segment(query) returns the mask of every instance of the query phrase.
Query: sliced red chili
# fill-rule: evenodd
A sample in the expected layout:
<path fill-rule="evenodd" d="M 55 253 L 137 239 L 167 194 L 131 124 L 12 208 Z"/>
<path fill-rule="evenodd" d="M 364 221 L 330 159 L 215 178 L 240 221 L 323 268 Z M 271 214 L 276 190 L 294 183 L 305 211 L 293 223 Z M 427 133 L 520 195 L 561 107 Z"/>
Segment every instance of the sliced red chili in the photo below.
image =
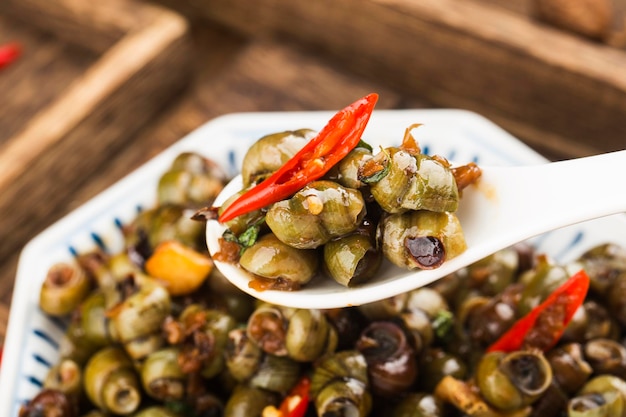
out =
<path fill-rule="evenodd" d="M 0 69 L 10 64 L 14 61 L 19 57 L 21 53 L 21 49 L 20 45 L 16 42 L 11 42 L 0 46 Z"/>
<path fill-rule="evenodd" d="M 242 195 L 224 210 L 218 220 L 223 223 L 243 214 L 262 208 L 270 204 L 287 198 L 304 187 L 308 183 L 320 178 L 349 153 L 359 142 L 378 98 L 378 94 L 372 93 L 356 101 L 337 113 L 320 132 L 295 155 L 271 176 Z"/>
<path fill-rule="evenodd" d="M 557 343 L 574 314 L 584 301 L 589 287 L 589 276 L 582 270 L 572 276 L 548 296 L 543 302 L 513 324 L 513 326 L 488 348 L 488 351 L 500 351 L 511 352 L 525 347 L 536 348 L 546 351 Z"/>
<path fill-rule="evenodd" d="M 304 376 L 294 387 L 286 398 L 282 402 L 279 409 L 282 417 L 303 417 L 306 413 L 309 401 L 310 379 Z"/>

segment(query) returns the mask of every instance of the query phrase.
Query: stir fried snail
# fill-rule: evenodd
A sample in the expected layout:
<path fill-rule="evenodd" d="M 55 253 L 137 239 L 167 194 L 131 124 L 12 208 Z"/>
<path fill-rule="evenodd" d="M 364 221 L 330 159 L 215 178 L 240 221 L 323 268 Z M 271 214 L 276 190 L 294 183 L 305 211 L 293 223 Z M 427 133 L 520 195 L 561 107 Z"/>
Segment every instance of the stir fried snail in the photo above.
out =
<path fill-rule="evenodd" d="M 611 314 L 612 317 L 623 326 L 626 325 L 626 268 L 614 276 L 610 286 L 604 298 L 607 302 L 607 308 Z"/>
<path fill-rule="evenodd" d="M 552 380 L 552 369 L 542 353 L 535 351 L 516 351 L 511 353 L 497 352 L 486 353 L 479 362 L 476 372 L 476 382 L 482 395 L 488 403 L 501 410 L 513 410 L 520 409 L 536 401 L 548 388 Z"/>
<path fill-rule="evenodd" d="M 311 250 L 295 248 L 282 242 L 274 234 L 267 234 L 262 237 L 242 254 L 239 262 L 242 267 L 251 273 L 265 279 L 265 284 L 271 288 L 296 289 L 310 281 L 316 274 L 319 261 L 317 253 Z"/>
<path fill-rule="evenodd" d="M 265 303 L 261 303 L 255 310 L 248 319 L 247 326 L 247 336 L 258 346 L 265 352 L 277 356 L 286 356 L 288 353 L 286 345 L 286 336 L 288 324 L 288 320 L 285 313 L 293 310 Z"/>
<path fill-rule="evenodd" d="M 436 339 L 438 330 L 435 321 L 450 315 L 449 307 L 445 299 L 435 290 L 428 288 L 421 288 L 402 294 L 357 307 L 369 320 L 401 320 L 403 326 L 411 335 L 412 342 L 416 351 L 421 351 L 431 345 Z"/>
<path fill-rule="evenodd" d="M 349 188 L 358 189 L 366 185 L 360 178 L 360 170 L 362 165 L 368 160 L 372 158 L 372 148 L 362 142 L 337 164 L 334 170 L 330 173 L 329 177 L 344 186 Z"/>
<path fill-rule="evenodd" d="M 244 157 L 242 164 L 242 176 L 245 189 L 252 184 L 259 182 L 272 173 L 277 170 L 300 150 L 316 133 L 309 129 L 301 129 L 294 131 L 287 131 L 264 136 L 258 140 L 249 148 Z"/>
<path fill-rule="evenodd" d="M 593 370 L 589 363 L 585 359 L 581 345 L 576 343 L 568 343 L 554 349 L 547 353 L 546 357 L 548 360 L 553 371 L 554 381 L 566 394 L 570 395 L 575 393 L 582 387 L 592 374 Z"/>
<path fill-rule="evenodd" d="M 614 340 L 602 338 L 598 338 L 586 342 L 584 346 L 584 357 L 596 374 L 601 374 L 614 375 L 623 379 L 626 378 L 626 348 L 621 344 Z"/>
<path fill-rule="evenodd" d="M 369 222 L 365 227 L 360 227 L 357 231 L 339 238 L 332 240 L 324 245 L 323 252 L 324 265 L 327 272 L 335 281 L 344 286 L 351 287 L 366 282 L 376 275 L 382 263 L 383 256 L 376 244 L 374 235 L 375 231 Z"/>
<path fill-rule="evenodd" d="M 525 285 L 518 306 L 519 315 L 523 315 L 539 304 L 553 291 L 570 277 L 571 273 L 564 266 L 556 264 L 545 256 L 538 257 L 537 265 L 532 270 L 527 272 L 522 278 Z"/>
<path fill-rule="evenodd" d="M 489 296 L 493 296 L 499 294 L 514 282 L 521 262 L 519 252 L 514 248 L 506 248 L 495 253 L 471 265 L 467 268 L 468 280 L 470 281 L 468 285 L 479 290 L 480 294 Z"/>
<path fill-rule="evenodd" d="M 110 329 L 112 337 L 123 345 L 128 354 L 135 359 L 143 358 L 161 347 L 163 343 L 161 332 L 162 323 L 171 311 L 171 298 L 166 289 L 155 280 L 147 276 L 139 274 L 133 274 L 128 277 L 127 283 L 120 287 L 120 291 L 110 300 L 111 306 L 107 311 L 107 315 L 110 321 Z"/>
<path fill-rule="evenodd" d="M 421 153 L 416 154 L 411 151 L 400 148 L 387 148 L 370 160 L 368 165 L 379 164 L 380 168 L 371 175 L 367 175 L 367 163 L 362 171 L 361 180 L 369 184 L 373 197 L 384 210 L 389 213 L 399 213 L 409 210 L 427 210 L 437 212 L 453 212 L 457 210 L 459 202 L 459 193 L 454 175 L 448 165 L 440 160 Z"/>
<path fill-rule="evenodd" d="M 232 238 L 228 235 L 232 234 L 245 247 L 251 246 L 244 240 L 242 243 L 242 238 L 247 239 L 245 234 L 253 233 L 252 240 L 261 232 L 261 226 L 265 220 L 265 212 L 261 210 L 254 210 L 236 217 L 225 223 L 228 228 L 228 233 L 227 237 Z M 220 213 L 231 204 L 245 193 L 247 189 L 243 189 L 225 200 L 218 210 L 218 213 Z"/>
<path fill-rule="evenodd" d="M 576 397 L 572 398 L 569 402 L 567 410 L 568 417 L 582 417 L 601 416 L 622 417 L 626 416 L 626 382 L 618 377 L 610 375 L 600 375 L 590 380 L 585 384 Z"/>
<path fill-rule="evenodd" d="M 285 338 L 285 344 L 288 356 L 293 359 L 300 362 L 311 362 L 317 359 L 324 354 L 330 352 L 334 351 L 338 340 L 335 329 L 331 326 L 327 319 L 325 314 L 320 310 L 314 309 L 296 309 L 290 317 Z"/>
<path fill-rule="evenodd" d="M 606 307 L 593 300 L 586 300 L 583 304 L 577 311 L 572 320 L 566 328 L 562 338 L 564 341 L 571 342 L 585 343 L 587 341 L 599 338 L 606 338 L 615 339 L 619 333 L 619 325 L 615 319 L 610 313 Z"/>
<path fill-rule="evenodd" d="M 85 391 L 92 403 L 106 412 L 125 415 L 133 412 L 138 409 L 141 401 L 141 387 L 132 362 L 123 350 L 117 347 L 107 347 L 94 354 L 85 367 L 84 376 L 84 383 Z"/>
<path fill-rule="evenodd" d="M 259 348 L 270 355 L 279 356 L 287 356 L 295 361 L 308 362 L 315 360 L 324 354 L 333 351 L 337 345 L 338 339 L 335 328 L 328 322 L 325 314 L 319 310 L 298 309 L 286 308 L 263 303 L 254 311 L 248 320 L 247 335 Z"/>
<path fill-rule="evenodd" d="M 626 272 L 626 250 L 618 245 L 610 243 L 595 246 L 585 252 L 579 257 L 577 261 L 582 264 L 589 276 L 591 281 L 590 285 L 593 290 L 599 294 L 604 295 L 610 295 L 612 292 L 611 288 L 618 277 Z"/>
<path fill-rule="evenodd" d="M 256 371 L 251 377 L 248 382 L 251 386 L 278 393 L 286 393 L 298 380 L 300 376 L 300 364 L 288 357 L 282 357 L 266 354 L 263 358 Z"/>
<path fill-rule="evenodd" d="M 200 330 L 206 333 L 210 333 L 213 341 L 213 352 L 205 363 L 201 374 L 206 378 L 210 378 L 220 373 L 224 368 L 224 357 L 223 353 L 228 340 L 228 334 L 237 324 L 231 315 L 214 309 L 208 309 L 204 311 L 205 323 Z M 184 311 L 182 315 L 188 314 L 189 310 L 197 309 L 197 306 L 190 306 Z"/>
<path fill-rule="evenodd" d="M 373 197 L 387 213 L 399 213 L 409 210 L 426 210 L 438 212 L 455 212 L 458 207 L 460 190 L 472 183 L 480 176 L 480 170 L 473 164 L 453 170 L 448 161 L 440 157 L 432 157 L 422 153 L 416 141 L 411 133 L 412 129 L 421 125 L 415 124 L 407 128 L 400 147 L 392 147 L 385 149 L 360 166 L 360 179 L 369 184 Z"/>
<path fill-rule="evenodd" d="M 242 382 L 249 380 L 256 371 L 260 364 L 263 356 L 265 354 L 257 344 L 252 342 L 246 333 L 246 329 L 238 328 L 230 331 L 228 335 L 228 340 L 225 349 L 225 363 L 230 375 L 237 381 Z"/>
<path fill-rule="evenodd" d="M 142 385 L 145 391 L 150 397 L 163 401 L 183 399 L 185 392 L 186 377 L 178 363 L 179 349 L 175 347 L 167 347 L 159 350 L 150 354 L 141 365 L 140 374 Z"/>
<path fill-rule="evenodd" d="M 83 393 L 83 371 L 80 365 L 74 361 L 66 358 L 60 361 L 49 370 L 44 381 L 44 388 L 60 391 L 65 394 L 73 396 L 77 398 Z"/>
<path fill-rule="evenodd" d="M 438 267 L 447 259 L 451 259 L 466 250 L 466 244 L 458 218 L 452 213 L 447 212 L 441 213 L 425 211 L 412 211 L 399 214 L 394 214 L 383 218 L 379 226 L 383 253 L 391 262 L 400 267 L 411 269 L 430 269 Z"/>
<path fill-rule="evenodd" d="M 157 191 L 157 199 L 159 205 L 173 204 L 182 206 L 197 207 L 210 204 L 223 188 L 227 180 L 227 176 L 216 163 L 194 152 L 183 152 L 174 159 L 169 170 L 163 174 L 159 180 Z"/>
<path fill-rule="evenodd" d="M 126 245 L 131 252 L 145 259 L 149 256 L 159 243 L 174 240 L 199 251 L 205 249 L 203 223 L 190 219 L 195 211 L 179 205 L 167 204 L 157 206 L 142 212 L 129 224 L 124 226 Z"/>
<path fill-rule="evenodd" d="M 316 181 L 307 185 L 290 199 L 273 204 L 267 212 L 266 222 L 278 239 L 293 247 L 301 249 L 314 249 L 326 243 L 334 238 L 342 236 L 355 230 L 361 222 L 366 213 L 365 202 L 360 192 L 356 190 L 343 187 L 332 181 Z"/>
<path fill-rule="evenodd" d="M 324 357 L 314 369 L 311 381 L 311 393 L 318 415 L 348 415 L 358 417 L 368 416 L 372 406 L 372 398 L 368 388 L 367 362 L 362 354 L 354 350 L 347 350 Z"/>
<path fill-rule="evenodd" d="M 510 285 L 502 293 L 491 298 L 481 298 L 475 297 L 465 301 L 461 306 L 463 314 L 465 314 L 464 321 L 469 339 L 476 345 L 485 347 L 496 341 L 515 321 L 518 318 L 517 313 L 519 301 L 521 297 L 522 286 L 518 285 Z"/>
<path fill-rule="evenodd" d="M 178 363 L 183 373 L 197 373 L 206 378 L 211 378 L 222 372 L 225 367 L 224 351 L 228 342 L 228 333 L 237 326 L 235 319 L 227 313 L 216 309 L 206 308 L 199 304 L 190 304 L 182 311 L 177 319 L 168 318 L 163 327 L 169 344 L 178 347 Z"/>
<path fill-rule="evenodd" d="M 66 315 L 75 310 L 87 295 L 91 289 L 92 285 L 90 279 L 77 262 L 70 263 L 58 263 L 54 265 L 49 269 L 45 280 L 40 289 L 40 295 L 39 304 L 41 309 L 46 313 L 53 316 L 61 316 Z"/>
<path fill-rule="evenodd" d="M 229 340 L 225 351 L 226 363 L 230 375 L 237 381 L 256 388 L 278 393 L 285 393 L 296 383 L 300 376 L 300 365 L 291 358 L 284 356 L 280 357 L 263 352 L 255 343 L 250 340 L 243 329 L 234 329 L 229 334 Z"/>
<path fill-rule="evenodd" d="M 367 363 L 368 376 L 372 392 L 378 395 L 389 397 L 408 390 L 417 379 L 418 369 L 415 352 L 404 330 L 396 323 L 389 321 L 378 321 L 370 324 L 362 333 L 355 346 L 363 355 Z"/>
<path fill-rule="evenodd" d="M 69 324 L 59 344 L 59 353 L 61 358 L 66 359 L 70 359 L 80 365 L 84 365 L 91 355 L 101 348 L 111 342 L 108 330 L 108 321 L 106 314 L 105 296 L 99 290 L 89 295 L 83 302 L 78 309 L 74 311 Z"/>

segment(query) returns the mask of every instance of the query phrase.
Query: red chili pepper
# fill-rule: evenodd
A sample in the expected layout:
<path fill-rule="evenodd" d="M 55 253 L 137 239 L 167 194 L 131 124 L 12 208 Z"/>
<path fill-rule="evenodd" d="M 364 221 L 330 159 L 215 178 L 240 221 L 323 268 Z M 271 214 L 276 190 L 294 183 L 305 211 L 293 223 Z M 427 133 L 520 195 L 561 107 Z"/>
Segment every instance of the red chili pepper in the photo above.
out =
<path fill-rule="evenodd" d="M 0 69 L 8 65 L 14 61 L 19 57 L 21 53 L 21 49 L 20 45 L 16 42 L 11 42 L 13 43 L 8 43 L 4 45 L 0 46 Z"/>
<path fill-rule="evenodd" d="M 281 417 L 303 417 L 306 413 L 309 401 L 310 379 L 304 376 L 292 389 L 287 397 L 282 402 L 279 409 Z"/>
<path fill-rule="evenodd" d="M 285 199 L 301 189 L 308 183 L 321 177 L 328 172 L 330 168 L 346 156 L 359 142 L 378 98 L 378 94 L 372 93 L 358 100 L 337 113 L 315 137 L 277 171 L 269 177 L 241 196 L 225 209 L 219 218 L 220 223 L 226 222 L 238 216 L 264 207 L 272 203 Z"/>
<path fill-rule="evenodd" d="M 543 302 L 513 324 L 513 326 L 486 350 L 491 351 L 502 351 L 509 352 L 517 350 L 523 347 L 535 347 L 545 351 L 556 344 L 576 311 L 583 303 L 589 287 L 589 276 L 582 270 L 572 276 L 548 296 Z M 542 340 L 533 345 L 533 337 L 537 336 L 537 332 L 544 332 Z M 540 329 L 543 320 L 545 327 Z M 554 318 L 561 319 L 555 322 Z M 548 314 L 554 316 L 549 318 Z"/>

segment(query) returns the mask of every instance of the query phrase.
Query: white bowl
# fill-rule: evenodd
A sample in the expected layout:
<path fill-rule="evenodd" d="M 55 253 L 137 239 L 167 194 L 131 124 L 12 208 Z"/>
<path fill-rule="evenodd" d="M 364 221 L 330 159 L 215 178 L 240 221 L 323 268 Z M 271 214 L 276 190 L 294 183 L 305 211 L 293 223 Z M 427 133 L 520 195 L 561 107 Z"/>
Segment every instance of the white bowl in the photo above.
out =
<path fill-rule="evenodd" d="M 54 263 L 99 246 L 113 253 L 122 249 L 121 225 L 131 221 L 141 208 L 155 204 L 157 181 L 178 154 L 184 151 L 196 151 L 222 164 L 228 172 L 235 174 L 248 147 L 263 135 L 290 129 L 309 128 L 320 130 L 332 116 L 332 112 L 245 113 L 223 116 L 207 123 L 178 142 L 110 188 L 50 227 L 28 243 L 21 255 L 18 267 L 0 376 L 0 416 L 17 416 L 21 404 L 36 395 L 48 370 L 58 360 L 58 348 L 66 323 L 46 316 L 38 309 L 38 291 L 49 267 Z M 425 153 L 441 155 L 459 162 L 475 161 L 480 165 L 520 165 L 546 161 L 543 157 L 483 117 L 470 112 L 459 110 L 408 110 L 390 111 L 380 110 L 373 113 L 363 138 L 372 144 L 400 144 L 406 127 L 414 123 L 424 124 L 413 133 Z M 610 241 L 626 246 L 626 216 L 618 215 L 573 226 L 540 236 L 532 243 L 559 262 L 567 262 L 594 245 Z"/>

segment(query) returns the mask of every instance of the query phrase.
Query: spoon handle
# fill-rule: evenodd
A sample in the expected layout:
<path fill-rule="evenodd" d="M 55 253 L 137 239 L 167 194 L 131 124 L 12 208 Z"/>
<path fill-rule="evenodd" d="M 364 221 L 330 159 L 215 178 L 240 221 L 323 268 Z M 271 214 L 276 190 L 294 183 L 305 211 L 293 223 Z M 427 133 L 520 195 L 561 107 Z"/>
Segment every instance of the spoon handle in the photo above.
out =
<path fill-rule="evenodd" d="M 626 193 L 621 186 L 626 178 L 626 150 L 588 157 L 537 165 L 513 167 L 489 167 L 484 170 L 483 181 L 495 190 L 493 198 L 496 202 L 497 210 L 490 221 L 490 227 L 500 228 L 504 234 L 511 235 L 511 227 L 518 229 L 516 239 L 531 237 L 550 230 L 587 220 L 626 211 Z"/>

